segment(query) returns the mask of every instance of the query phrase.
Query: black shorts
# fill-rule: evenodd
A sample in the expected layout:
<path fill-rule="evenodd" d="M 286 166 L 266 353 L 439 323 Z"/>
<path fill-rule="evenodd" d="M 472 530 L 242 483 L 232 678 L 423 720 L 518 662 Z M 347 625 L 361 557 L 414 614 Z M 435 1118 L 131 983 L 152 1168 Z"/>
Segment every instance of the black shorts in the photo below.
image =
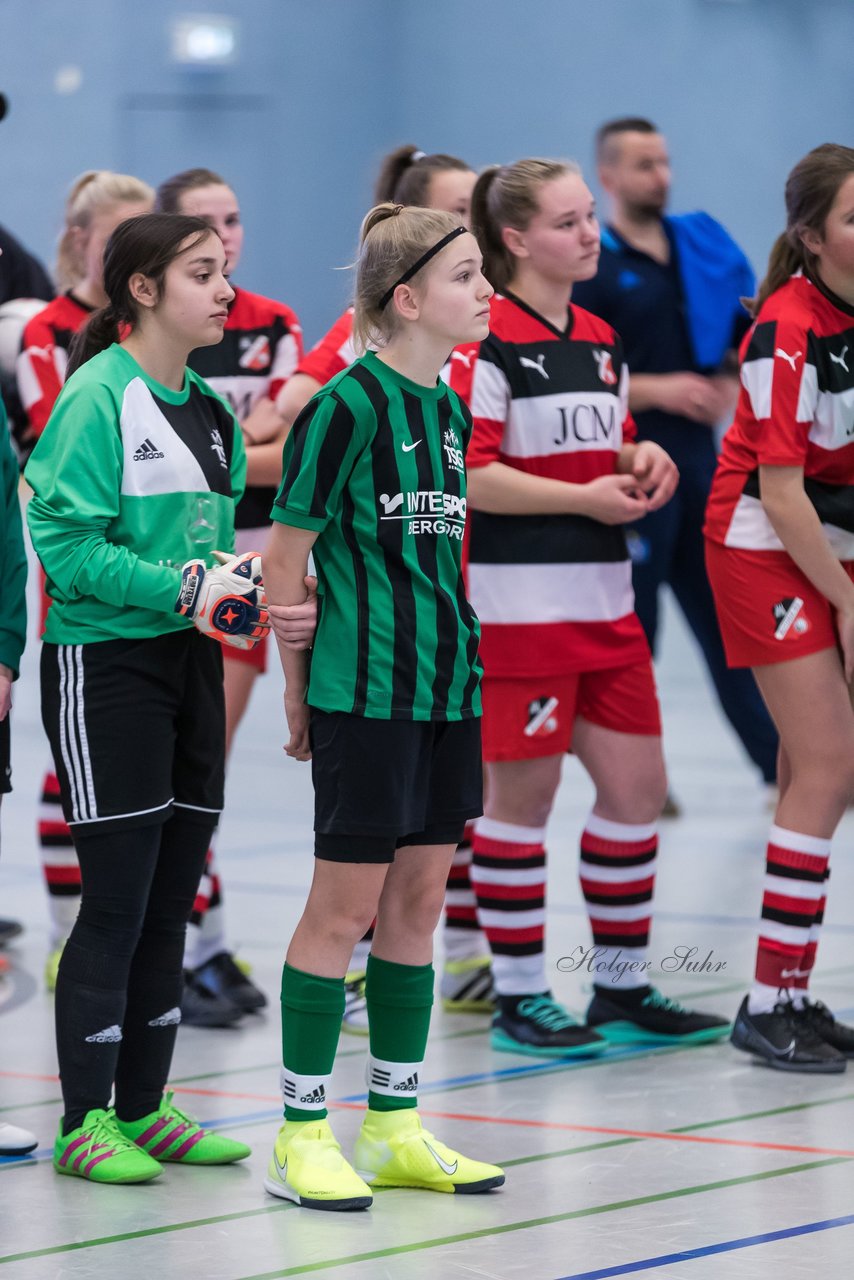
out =
<path fill-rule="evenodd" d="M 64 815 L 73 833 L 80 835 L 164 823 L 175 806 L 207 823 L 216 818 L 223 807 L 225 723 L 221 646 L 193 628 L 145 639 L 121 639 L 77 645 L 44 644 L 41 661 L 42 720 L 48 736 L 59 780 Z"/>
<path fill-rule="evenodd" d="M 0 795 L 7 794 L 12 791 L 11 780 L 10 727 L 10 714 L 7 714 L 4 720 L 0 722 Z"/>
<path fill-rule="evenodd" d="M 310 708 L 310 734 L 315 802 L 315 857 L 340 862 L 393 863 L 396 848 L 406 845 L 457 844 L 467 821 L 482 814 L 482 776 L 480 719 L 440 722 L 371 719 L 342 712 L 325 712 Z"/>

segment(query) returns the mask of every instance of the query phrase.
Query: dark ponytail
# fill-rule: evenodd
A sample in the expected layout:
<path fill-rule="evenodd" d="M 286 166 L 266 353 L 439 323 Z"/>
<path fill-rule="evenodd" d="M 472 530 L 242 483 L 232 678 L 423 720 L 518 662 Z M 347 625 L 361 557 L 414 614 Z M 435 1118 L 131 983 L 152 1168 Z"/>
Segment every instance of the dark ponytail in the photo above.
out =
<path fill-rule="evenodd" d="M 462 159 L 442 153 L 426 154 L 410 144 L 399 147 L 388 154 L 383 160 L 375 187 L 374 198 L 375 205 L 389 202 L 409 206 L 429 207 L 430 199 L 430 183 L 434 174 L 451 171 L 469 173 L 471 168 Z"/>
<path fill-rule="evenodd" d="M 154 213 L 136 216 L 119 224 L 110 237 L 104 251 L 103 268 L 104 290 L 109 300 L 107 305 L 94 313 L 71 342 L 67 372 L 68 378 L 85 362 L 120 339 L 120 327 L 131 328 L 138 320 L 137 306 L 129 290 L 129 278 L 138 273 L 150 278 L 161 293 L 167 268 L 176 257 L 194 247 L 214 232 L 204 219 L 178 214 Z M 193 236 L 192 244 L 183 243 Z"/>
<path fill-rule="evenodd" d="M 787 228 L 776 240 L 770 254 L 766 275 L 760 286 L 755 299 L 743 300 L 749 311 L 755 316 L 768 297 L 783 285 L 798 270 L 814 282 L 819 278 L 818 259 L 803 243 L 803 232 L 811 231 L 823 237 L 826 220 L 841 186 L 854 172 L 854 149 L 838 144 L 826 143 L 814 149 L 798 162 L 788 176 L 785 189 Z"/>

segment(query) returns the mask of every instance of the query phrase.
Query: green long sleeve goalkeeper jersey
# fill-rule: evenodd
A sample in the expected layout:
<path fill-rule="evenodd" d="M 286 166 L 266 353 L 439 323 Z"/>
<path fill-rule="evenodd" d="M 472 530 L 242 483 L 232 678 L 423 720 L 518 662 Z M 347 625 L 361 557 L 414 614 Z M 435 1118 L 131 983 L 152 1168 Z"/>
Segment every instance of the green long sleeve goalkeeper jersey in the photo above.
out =
<path fill-rule="evenodd" d="M 182 564 L 196 556 L 210 563 L 212 550 L 232 551 L 234 542 L 234 508 L 244 489 L 246 465 L 241 434 L 230 408 L 199 376 L 187 369 L 181 391 L 172 390 L 150 378 L 124 348 L 114 344 L 79 368 L 65 385 L 24 473 L 34 493 L 26 514 L 33 542 L 46 574 L 51 599 L 44 639 L 61 644 L 158 635 L 193 625 L 174 612 Z"/>

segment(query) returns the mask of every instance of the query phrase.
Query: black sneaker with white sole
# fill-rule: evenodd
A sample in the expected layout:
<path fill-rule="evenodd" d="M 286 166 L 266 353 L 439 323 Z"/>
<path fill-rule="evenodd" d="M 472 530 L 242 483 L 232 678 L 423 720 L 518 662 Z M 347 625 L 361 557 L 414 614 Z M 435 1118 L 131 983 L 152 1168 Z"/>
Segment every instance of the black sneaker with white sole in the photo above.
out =
<path fill-rule="evenodd" d="M 846 1069 L 847 1060 L 840 1051 L 817 1034 L 812 1025 L 790 1001 L 780 1000 L 771 1012 L 750 1014 L 748 1010 L 748 998 L 745 997 L 739 1009 L 730 1038 L 735 1047 L 750 1054 L 759 1062 L 771 1068 L 784 1071 L 823 1074 L 840 1073 Z"/>
<path fill-rule="evenodd" d="M 819 1001 L 812 1002 L 805 996 L 803 1006 L 795 1012 L 797 1017 L 821 1039 L 836 1049 L 847 1058 L 854 1058 L 854 1028 L 839 1022 L 823 1002 Z"/>
<path fill-rule="evenodd" d="M 181 1003 L 181 1025 L 185 1026 L 216 1029 L 230 1027 L 236 1024 L 243 1016 L 243 1010 L 227 997 L 216 994 L 197 981 L 193 972 L 184 970 L 184 987 Z"/>

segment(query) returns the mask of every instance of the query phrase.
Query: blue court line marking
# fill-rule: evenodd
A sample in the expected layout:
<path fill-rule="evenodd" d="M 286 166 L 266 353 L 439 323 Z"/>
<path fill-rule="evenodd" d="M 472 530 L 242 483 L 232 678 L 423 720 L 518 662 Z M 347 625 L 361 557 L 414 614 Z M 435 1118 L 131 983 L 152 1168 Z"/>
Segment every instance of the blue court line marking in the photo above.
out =
<path fill-rule="evenodd" d="M 731 1240 L 666 1255 L 661 1255 L 615 1266 L 563 1276 L 559 1280 L 606 1280 L 610 1277 L 622 1276 L 654 1268 L 751 1247 L 775 1241 L 814 1233 L 839 1227 L 854 1225 L 854 1213 L 840 1217 Z"/>

